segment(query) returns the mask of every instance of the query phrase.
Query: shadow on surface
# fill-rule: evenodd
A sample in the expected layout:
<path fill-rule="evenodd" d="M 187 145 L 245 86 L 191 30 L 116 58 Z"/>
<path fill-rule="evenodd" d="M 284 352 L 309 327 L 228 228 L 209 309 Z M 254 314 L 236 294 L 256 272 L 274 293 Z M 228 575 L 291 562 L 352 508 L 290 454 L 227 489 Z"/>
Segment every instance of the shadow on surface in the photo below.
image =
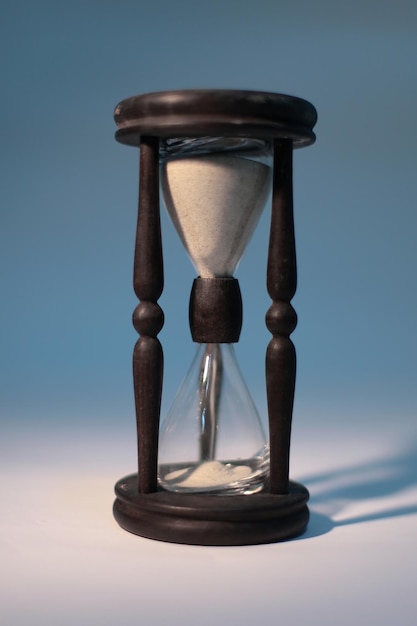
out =
<path fill-rule="evenodd" d="M 307 530 L 299 539 L 304 539 L 319 536 L 339 527 L 414 514 L 417 513 L 417 502 L 408 505 L 388 506 L 377 512 L 373 511 L 338 521 L 331 519 L 351 503 L 366 502 L 370 503 L 374 500 L 393 497 L 406 490 L 417 486 L 417 439 L 393 455 L 348 467 L 318 474 L 307 477 L 302 481 L 312 492 L 310 503 L 310 520 Z M 321 512 L 329 508 L 329 515 Z M 313 511 L 316 506 L 321 511 Z"/>

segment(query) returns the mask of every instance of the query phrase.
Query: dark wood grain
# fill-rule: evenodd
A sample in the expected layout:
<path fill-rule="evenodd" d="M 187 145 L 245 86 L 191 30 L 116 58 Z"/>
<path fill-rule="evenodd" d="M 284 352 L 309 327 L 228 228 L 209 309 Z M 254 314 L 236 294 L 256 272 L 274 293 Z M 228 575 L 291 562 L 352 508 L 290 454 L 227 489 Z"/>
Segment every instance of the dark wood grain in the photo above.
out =
<path fill-rule="evenodd" d="M 158 440 L 163 372 L 163 354 L 162 347 L 157 337 L 164 323 L 164 315 L 157 302 L 163 290 L 163 265 L 159 207 L 159 138 L 144 136 L 141 141 L 140 156 L 139 202 L 134 265 L 134 289 L 137 296 L 141 301 L 133 315 L 133 321 L 135 328 L 141 335 L 136 344 L 133 354 L 133 373 L 137 428 L 138 464 L 138 493 L 151 493 L 157 490 L 157 474 Z"/>
<path fill-rule="evenodd" d="M 283 94 L 237 90 L 179 90 L 138 95 L 125 99 L 116 106 L 114 115 L 117 126 L 116 138 L 119 142 L 129 145 L 139 145 L 141 135 L 156 135 L 160 137 L 232 136 L 264 138 L 283 137 L 291 138 L 296 147 L 306 146 L 315 142 L 315 136 L 312 130 L 317 120 L 317 114 L 313 105 L 303 99 Z"/>
<path fill-rule="evenodd" d="M 242 299 L 238 280 L 233 278 L 199 278 L 194 280 L 190 298 L 189 315 L 190 327 L 193 341 L 199 343 L 233 343 L 239 340 L 242 324 Z"/>
<path fill-rule="evenodd" d="M 301 534 L 307 526 L 309 515 L 307 504 L 309 496 L 307 489 L 299 484 L 290 482 L 288 495 L 274 495 L 267 493 L 260 493 L 251 495 L 219 496 L 180 494 L 161 492 L 147 494 L 138 494 L 136 489 L 137 475 L 122 478 L 115 486 L 117 498 L 114 504 L 114 515 L 120 525 L 127 531 L 147 538 L 178 543 L 219 546 L 257 544 L 282 541 Z"/>
<path fill-rule="evenodd" d="M 266 379 L 270 440 L 270 492 L 277 494 L 284 494 L 288 493 L 290 440 L 296 373 L 296 355 L 294 346 L 289 336 L 296 326 L 297 316 L 290 302 L 295 293 L 297 280 L 292 191 L 292 141 L 287 139 L 275 141 L 274 155 L 273 196 L 267 275 L 267 284 L 268 292 L 273 302 L 266 316 L 266 324 L 273 336 L 268 346 L 266 356 Z"/>

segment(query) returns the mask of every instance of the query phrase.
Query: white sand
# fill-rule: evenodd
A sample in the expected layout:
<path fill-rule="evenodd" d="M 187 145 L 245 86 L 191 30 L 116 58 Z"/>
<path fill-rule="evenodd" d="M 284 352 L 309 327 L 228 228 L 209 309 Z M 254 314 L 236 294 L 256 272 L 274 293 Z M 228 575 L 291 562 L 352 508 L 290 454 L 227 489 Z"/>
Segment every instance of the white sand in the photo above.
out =
<path fill-rule="evenodd" d="M 262 163 L 239 157 L 218 154 L 168 160 L 162 167 L 161 179 L 165 202 L 172 220 L 198 272 L 201 277 L 228 276 L 232 275 L 255 228 L 269 193 L 271 168 Z"/>
<path fill-rule="evenodd" d="M 251 475 L 252 471 L 251 467 L 247 465 L 233 466 L 229 464 L 226 465 L 218 461 L 210 461 L 200 464 L 194 468 L 187 468 L 170 472 L 164 477 L 164 481 L 174 483 L 178 487 L 203 488 L 212 487 L 216 487 L 229 484 L 248 477 Z"/>

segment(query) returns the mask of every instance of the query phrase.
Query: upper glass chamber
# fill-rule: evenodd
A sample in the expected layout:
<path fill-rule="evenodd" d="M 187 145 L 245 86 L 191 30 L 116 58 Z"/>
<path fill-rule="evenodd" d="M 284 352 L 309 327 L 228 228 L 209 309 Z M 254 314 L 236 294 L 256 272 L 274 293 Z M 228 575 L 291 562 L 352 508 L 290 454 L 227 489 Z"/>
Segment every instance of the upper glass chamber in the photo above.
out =
<path fill-rule="evenodd" d="M 270 191 L 272 151 L 271 142 L 256 139 L 204 137 L 164 140 L 161 146 L 161 183 L 165 204 L 180 237 L 199 275 L 204 278 L 232 276 L 254 231 Z"/>

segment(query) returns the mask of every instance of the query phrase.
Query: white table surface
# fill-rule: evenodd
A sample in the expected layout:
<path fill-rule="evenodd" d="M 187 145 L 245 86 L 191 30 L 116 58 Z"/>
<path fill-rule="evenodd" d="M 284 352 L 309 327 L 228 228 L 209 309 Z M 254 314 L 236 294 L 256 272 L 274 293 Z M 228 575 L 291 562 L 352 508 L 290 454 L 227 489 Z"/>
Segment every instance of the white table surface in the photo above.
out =
<path fill-rule="evenodd" d="M 299 625 L 305 623 L 334 626 L 387 624 L 414 626 L 417 612 L 417 425 L 405 420 L 399 430 L 395 423 L 381 422 L 377 431 L 360 427 L 360 419 L 353 425 L 329 426 L 328 431 L 296 428 L 293 438 L 292 478 L 304 482 L 311 492 L 311 520 L 307 531 L 301 538 L 281 544 L 241 547 L 195 547 L 156 542 L 137 537 L 121 530 L 112 518 L 113 482 L 134 470 L 133 444 L 127 432 L 117 434 L 108 428 L 93 437 L 92 433 L 53 428 L 30 433 L 30 425 L 8 433 L 2 457 L 1 485 L 2 499 L 1 534 L 1 623 L 7 626 L 34 624 L 61 626 L 199 625 L 226 624 Z"/>

